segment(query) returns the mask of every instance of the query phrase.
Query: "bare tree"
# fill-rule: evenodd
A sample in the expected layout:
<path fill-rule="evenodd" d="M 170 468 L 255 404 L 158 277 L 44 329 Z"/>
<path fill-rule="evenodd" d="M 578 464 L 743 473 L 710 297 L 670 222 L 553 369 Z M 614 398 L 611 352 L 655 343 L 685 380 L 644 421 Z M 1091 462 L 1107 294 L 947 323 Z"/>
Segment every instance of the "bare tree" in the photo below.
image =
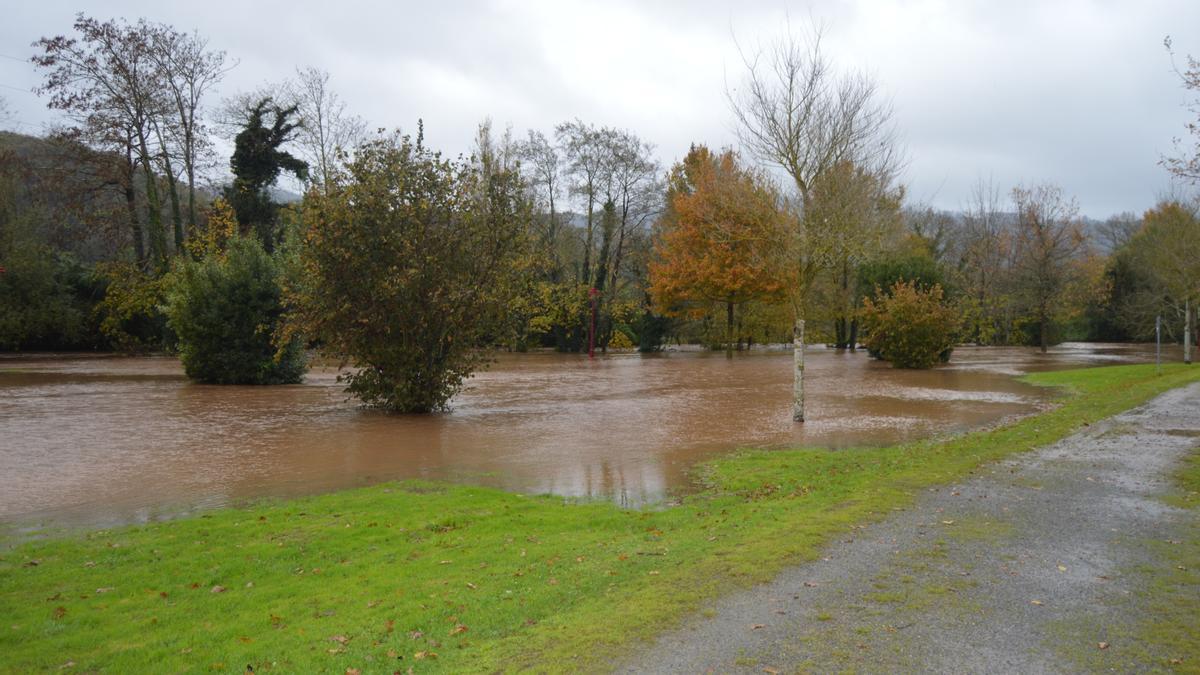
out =
<path fill-rule="evenodd" d="M 1179 76 L 1182 84 L 1191 97 L 1187 103 L 1188 110 L 1198 118 L 1186 125 L 1188 133 L 1197 139 L 1195 147 L 1189 150 L 1182 147 L 1180 139 L 1175 140 L 1180 153 L 1174 157 L 1165 157 L 1160 161 L 1170 172 L 1178 177 L 1193 183 L 1200 182 L 1200 60 L 1190 55 L 1185 57 L 1185 65 L 1182 71 L 1175 64 L 1172 40 L 1169 36 L 1164 39 L 1164 45 L 1171 57 L 1176 72 Z"/>
<path fill-rule="evenodd" d="M 233 66 L 226 64 L 226 52 L 208 49 L 208 40 L 197 33 L 182 33 L 166 25 L 160 24 L 153 27 L 151 55 L 160 71 L 164 83 L 168 90 L 174 116 L 171 128 L 180 157 L 181 169 L 187 185 L 187 225 L 189 233 L 194 231 L 197 223 L 196 178 L 200 157 L 209 147 L 202 112 L 205 95 L 216 85 Z M 177 226 L 175 235 L 177 247 L 182 244 L 183 234 Z M 165 173 L 173 178 L 173 172 L 168 165 Z"/>
<path fill-rule="evenodd" d="M 296 81 L 293 85 L 295 100 L 299 107 L 301 123 L 297 139 L 307 162 L 313 169 L 309 175 L 318 188 L 325 191 L 330 184 L 338 162 L 338 151 L 351 151 L 363 138 L 366 130 L 365 120 L 348 112 L 345 103 L 329 85 L 330 73 L 311 66 L 297 69 Z"/>
<path fill-rule="evenodd" d="M 963 211 L 962 225 L 955 242 L 957 263 L 961 287 L 973 306 L 969 312 L 967 328 L 976 344 L 991 344 L 999 334 L 1001 342 L 1008 342 L 1012 316 L 1008 304 L 1002 300 L 1012 259 L 1012 217 L 1004 212 L 1000 189 L 989 179 L 979 178 Z"/>
<path fill-rule="evenodd" d="M 752 55 L 743 55 L 746 73 L 740 88 L 727 91 L 727 97 L 737 124 L 740 142 L 748 152 L 767 165 L 780 168 L 791 178 L 795 190 L 793 227 L 782 247 L 794 275 L 789 296 L 794 322 L 794 378 L 793 419 L 804 421 L 804 336 L 807 298 L 815 277 L 835 260 L 830 250 L 839 244 L 840 234 L 807 217 L 815 187 L 822 177 L 842 162 L 849 162 L 879 177 L 881 183 L 889 186 L 898 172 L 901 162 L 891 106 L 881 98 L 875 80 L 861 73 L 837 73 L 822 50 L 822 30 L 815 26 L 799 35 L 790 31 L 773 45 Z"/>
<path fill-rule="evenodd" d="M 518 151 L 526 169 L 539 211 L 544 213 L 544 223 L 540 233 L 542 249 L 547 252 L 550 272 L 553 281 L 558 281 L 558 260 L 556 244 L 558 240 L 560 226 L 557 205 L 561 189 L 562 158 L 557 147 L 539 131 L 529 130 L 527 139 L 519 144 Z"/>
<path fill-rule="evenodd" d="M 585 205 L 586 223 L 583 260 L 579 280 L 587 284 L 593 284 L 592 254 L 595 244 L 596 221 L 595 216 L 597 203 L 602 205 L 603 192 L 607 186 L 606 170 L 610 167 L 610 146 L 604 142 L 602 130 L 577 119 L 557 126 L 555 132 L 566 163 L 565 169 L 570 193 L 583 199 Z"/>

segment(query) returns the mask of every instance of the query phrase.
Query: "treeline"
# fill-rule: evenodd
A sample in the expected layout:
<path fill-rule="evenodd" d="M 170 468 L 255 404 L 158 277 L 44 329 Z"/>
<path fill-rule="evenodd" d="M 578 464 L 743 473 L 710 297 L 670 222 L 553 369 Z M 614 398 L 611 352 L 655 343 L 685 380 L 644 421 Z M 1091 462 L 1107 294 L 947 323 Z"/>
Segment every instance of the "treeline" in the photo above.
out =
<path fill-rule="evenodd" d="M 860 79 L 831 80 L 817 47 L 808 53 L 789 42 L 766 71 L 751 69 L 733 108 L 747 156 L 698 144 L 672 167 L 660 166 L 652 143 L 627 130 L 570 119 L 550 130 L 500 131 L 482 122 L 470 156 L 448 159 L 425 145 L 421 124 L 416 135 L 374 133 L 345 107 L 322 70 L 302 67 L 291 80 L 215 100 L 216 89 L 232 62 L 200 35 L 153 22 L 100 21 L 79 15 L 72 35 L 39 39 L 32 62 L 44 76 L 40 92 L 67 123 L 42 139 L 3 134 L 0 145 L 0 349 L 178 350 L 194 378 L 218 382 L 293 382 L 303 373 L 303 349 L 316 346 L 364 365 L 349 383 L 365 399 L 401 409 L 436 409 L 478 363 L 478 347 L 584 349 L 659 349 L 672 342 L 734 348 L 806 339 L 853 349 L 885 325 L 880 308 L 929 303 L 934 287 L 947 331 L 932 341 L 1048 346 L 1062 340 L 1143 340 L 1162 315 L 1168 338 L 1180 339 L 1198 300 L 1196 202 L 1168 199 L 1142 216 L 1119 215 L 1097 226 L 1082 218 L 1076 201 L 1053 185 L 978 186 L 969 205 L 953 214 L 907 202 L 888 108 L 875 104 L 873 83 Z M 279 203 L 275 189 L 284 174 L 305 186 L 301 202 Z M 801 109 L 813 111 L 780 135 L 772 125 Z M 230 158 L 216 156 L 219 137 L 233 145 Z M 783 183 L 763 165 L 783 168 Z"/>

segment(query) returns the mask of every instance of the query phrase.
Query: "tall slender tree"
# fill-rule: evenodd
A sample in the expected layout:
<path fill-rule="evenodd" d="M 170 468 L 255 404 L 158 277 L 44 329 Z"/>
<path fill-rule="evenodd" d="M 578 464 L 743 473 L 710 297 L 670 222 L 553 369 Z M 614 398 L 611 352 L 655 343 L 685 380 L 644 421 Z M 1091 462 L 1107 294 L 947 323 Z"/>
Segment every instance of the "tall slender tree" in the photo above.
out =
<path fill-rule="evenodd" d="M 787 258 L 792 277 L 789 298 L 794 323 L 793 420 L 804 421 L 804 377 L 805 324 L 809 295 L 818 274 L 826 271 L 837 258 L 832 252 L 844 242 L 839 233 L 808 217 L 815 187 L 822 177 L 842 162 L 849 161 L 878 176 L 885 185 L 893 181 L 901 162 L 891 106 L 881 99 L 876 82 L 864 74 L 838 74 L 822 48 L 822 29 L 815 27 L 802 33 L 789 32 L 766 51 L 744 57 L 746 72 L 740 87 L 726 92 L 743 147 L 764 164 L 782 169 L 790 178 L 794 189 L 792 230 L 780 252 Z"/>

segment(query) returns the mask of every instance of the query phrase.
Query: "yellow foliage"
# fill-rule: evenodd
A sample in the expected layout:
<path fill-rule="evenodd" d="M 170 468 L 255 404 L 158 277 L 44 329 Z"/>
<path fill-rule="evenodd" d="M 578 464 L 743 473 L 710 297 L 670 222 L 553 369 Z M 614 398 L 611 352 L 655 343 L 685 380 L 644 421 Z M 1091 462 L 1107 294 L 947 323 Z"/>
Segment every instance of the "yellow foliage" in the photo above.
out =
<path fill-rule="evenodd" d="M 212 256 L 223 256 L 229 240 L 238 233 L 239 227 L 235 212 L 229 203 L 221 198 L 216 198 L 209 207 L 205 224 L 199 228 L 188 241 L 186 245 L 189 253 L 198 260 Z"/>

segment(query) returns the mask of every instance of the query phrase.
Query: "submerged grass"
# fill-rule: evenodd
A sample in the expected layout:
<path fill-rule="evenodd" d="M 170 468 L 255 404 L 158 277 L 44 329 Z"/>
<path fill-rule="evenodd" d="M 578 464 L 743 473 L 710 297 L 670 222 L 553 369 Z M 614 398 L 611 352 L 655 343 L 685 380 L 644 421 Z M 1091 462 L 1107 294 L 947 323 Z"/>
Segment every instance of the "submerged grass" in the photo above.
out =
<path fill-rule="evenodd" d="M 1055 441 L 1081 426 L 1137 405 L 1163 391 L 1200 379 L 1200 369 L 1167 366 L 1159 377 L 1152 366 L 1121 366 L 1028 376 L 1036 384 L 1065 387 L 1069 393 L 1059 408 L 990 430 L 892 447 L 832 452 L 812 449 L 743 452 L 706 464 L 700 471 L 706 488 L 671 508 L 654 511 L 624 510 L 607 503 L 576 503 L 548 496 L 533 497 L 474 487 L 405 482 L 221 511 L 183 520 L 86 533 L 18 545 L 0 554 L 0 669 L 15 672 L 71 667 L 83 671 L 208 671 L 363 672 L 599 669 L 641 638 L 650 637 L 724 592 L 769 579 L 784 566 L 813 558 L 834 535 L 911 503 L 918 489 L 964 477 L 985 462 Z"/>

